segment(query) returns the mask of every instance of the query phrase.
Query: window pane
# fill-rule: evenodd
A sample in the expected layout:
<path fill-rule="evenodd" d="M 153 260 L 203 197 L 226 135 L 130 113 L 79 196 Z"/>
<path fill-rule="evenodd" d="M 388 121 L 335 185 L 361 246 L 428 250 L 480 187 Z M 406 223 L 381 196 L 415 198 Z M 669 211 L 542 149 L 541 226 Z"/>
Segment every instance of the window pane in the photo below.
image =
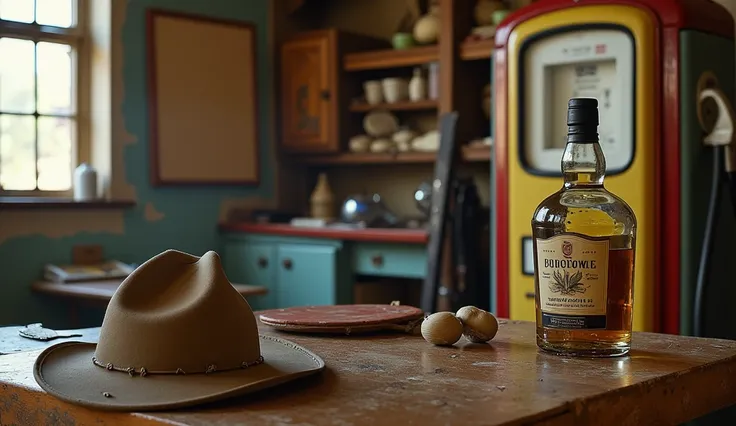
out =
<path fill-rule="evenodd" d="M 72 91 L 73 87 L 72 70 L 72 50 L 69 45 L 45 42 L 39 42 L 37 46 L 38 87 L 38 114 L 72 114 Z"/>
<path fill-rule="evenodd" d="M 35 95 L 34 62 L 35 54 L 33 41 L 11 38 L 0 38 L 0 57 L 4 60 L 0 60 L 0 112 L 33 113 L 35 109 Z M 4 58 L 13 58 L 8 61 Z"/>
<path fill-rule="evenodd" d="M 68 28 L 73 26 L 73 0 L 36 0 L 36 22 L 39 24 Z"/>
<path fill-rule="evenodd" d="M 74 129 L 74 124 L 72 120 L 67 118 L 45 117 L 38 118 L 38 173 L 38 189 L 45 190 L 63 191 L 71 188 L 72 170 L 72 149 Z"/>
<path fill-rule="evenodd" d="M 35 118 L 31 116 L 0 115 L 0 183 L 5 190 L 36 190 L 35 143 Z"/>
<path fill-rule="evenodd" d="M 30 23 L 34 22 L 34 0 L 0 0 L 0 19 L 25 23 Z"/>

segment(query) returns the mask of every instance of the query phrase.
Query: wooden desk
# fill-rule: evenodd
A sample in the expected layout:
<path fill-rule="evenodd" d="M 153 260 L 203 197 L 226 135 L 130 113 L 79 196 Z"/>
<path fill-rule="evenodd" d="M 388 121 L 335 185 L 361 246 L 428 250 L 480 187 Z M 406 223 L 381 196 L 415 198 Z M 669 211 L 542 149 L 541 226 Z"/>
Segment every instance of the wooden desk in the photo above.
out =
<path fill-rule="evenodd" d="M 46 295 L 83 301 L 102 302 L 106 305 L 110 300 L 112 296 L 122 282 L 121 280 L 109 280 L 105 281 L 94 281 L 74 283 L 60 283 L 44 281 L 34 282 L 31 287 L 32 291 Z M 232 285 L 245 297 L 268 294 L 267 287 L 239 284 Z"/>
<path fill-rule="evenodd" d="M 31 290 L 36 293 L 49 297 L 65 299 L 73 302 L 69 307 L 69 320 L 73 328 L 79 326 L 78 305 L 83 305 L 99 307 L 106 307 L 114 293 L 123 281 L 116 279 L 114 280 L 93 281 L 74 283 L 61 283 L 45 281 L 40 281 L 34 282 L 31 286 Z M 232 284 L 245 298 L 255 296 L 268 294 L 268 288 L 261 286 L 238 284 Z"/>
<path fill-rule="evenodd" d="M 311 349 L 324 358 L 328 368 L 321 374 L 246 397 L 177 412 L 130 414 L 94 411 L 61 402 L 40 390 L 30 371 L 40 349 L 0 356 L 0 402 L 3 424 L 51 424 L 63 420 L 71 424 L 122 424 L 131 425 L 176 424 L 217 425 L 232 424 L 265 426 L 286 424 L 315 425 L 339 424 L 472 425 L 509 424 L 566 425 L 677 424 L 729 405 L 736 403 L 736 342 L 636 332 L 631 356 L 617 359 L 571 359 L 540 353 L 535 346 L 534 323 L 502 321 L 500 331 L 492 345 L 472 345 L 463 340 L 455 347 L 434 347 L 418 336 L 391 334 L 370 337 L 346 336 L 330 338 L 282 334 L 262 327 L 265 334 L 280 334 Z M 85 334 L 93 337 L 95 328 Z"/>

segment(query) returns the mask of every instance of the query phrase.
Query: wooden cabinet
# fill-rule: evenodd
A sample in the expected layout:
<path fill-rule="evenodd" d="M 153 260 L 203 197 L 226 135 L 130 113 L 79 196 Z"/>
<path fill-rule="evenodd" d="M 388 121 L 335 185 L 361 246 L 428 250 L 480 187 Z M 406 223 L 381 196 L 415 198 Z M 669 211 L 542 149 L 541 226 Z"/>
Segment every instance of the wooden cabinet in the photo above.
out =
<path fill-rule="evenodd" d="M 282 48 L 282 101 L 283 133 L 282 145 L 283 149 L 291 152 L 308 151 L 330 152 L 339 149 L 339 142 L 336 136 L 336 118 L 334 113 L 336 100 L 335 79 L 330 77 L 334 74 L 334 64 L 336 60 L 332 49 L 334 34 L 330 32 L 321 32 L 316 34 L 312 33 L 284 44 Z"/>
<path fill-rule="evenodd" d="M 337 153 L 347 144 L 347 140 L 361 130 L 361 121 L 347 114 L 352 99 L 361 95 L 362 91 L 361 81 L 357 76 L 344 72 L 341 62 L 344 55 L 348 53 L 385 44 L 387 42 L 330 29 L 302 33 L 281 45 L 281 63 L 280 67 L 281 79 L 281 112 L 282 124 L 281 149 L 287 153 Z"/>
<path fill-rule="evenodd" d="M 310 305 L 326 305 L 351 303 L 353 282 L 350 277 L 349 261 L 342 243 L 338 241 L 252 235 L 245 236 L 231 235 L 226 237 L 223 255 L 223 264 L 229 279 L 233 281 L 263 286 L 269 288 L 269 295 L 248 300 L 254 310 Z"/>

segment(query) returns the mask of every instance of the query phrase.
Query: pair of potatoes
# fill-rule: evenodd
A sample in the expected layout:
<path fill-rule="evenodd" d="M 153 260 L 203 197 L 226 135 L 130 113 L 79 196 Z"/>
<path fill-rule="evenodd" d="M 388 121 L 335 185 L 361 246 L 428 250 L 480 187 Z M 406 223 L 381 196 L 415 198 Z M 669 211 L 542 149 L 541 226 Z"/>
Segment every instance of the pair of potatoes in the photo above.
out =
<path fill-rule="evenodd" d="M 454 314 L 450 312 L 439 312 L 431 314 L 422 322 L 421 333 L 425 340 L 436 345 L 453 345 L 463 336 L 473 343 L 485 343 L 494 338 L 498 330 L 498 322 L 493 314 L 474 306 L 464 306 Z"/>

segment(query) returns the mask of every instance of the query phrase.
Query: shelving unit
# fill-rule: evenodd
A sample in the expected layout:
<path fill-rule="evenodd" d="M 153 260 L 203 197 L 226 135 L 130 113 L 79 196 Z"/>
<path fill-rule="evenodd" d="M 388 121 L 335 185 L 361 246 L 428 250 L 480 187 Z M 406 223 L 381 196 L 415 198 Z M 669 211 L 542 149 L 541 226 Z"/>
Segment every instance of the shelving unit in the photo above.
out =
<path fill-rule="evenodd" d="M 437 45 L 415 47 L 403 50 L 386 49 L 347 54 L 344 58 L 344 69 L 347 71 L 361 71 L 412 66 L 425 64 L 437 61 L 439 57 L 439 49 Z"/>
<path fill-rule="evenodd" d="M 404 152 L 400 153 L 343 153 L 331 155 L 312 155 L 304 157 L 291 157 L 296 160 L 303 164 L 316 165 L 357 165 L 361 166 L 376 165 L 419 164 L 432 164 L 435 160 L 436 156 L 436 152 Z M 472 147 L 464 146 L 462 150 L 463 160 L 467 162 L 486 162 L 490 160 L 491 152 L 490 147 L 485 146 L 481 147 Z"/>
<path fill-rule="evenodd" d="M 282 68 L 290 71 L 282 79 L 285 96 L 281 102 L 286 111 L 281 148 L 293 162 L 311 166 L 329 165 L 392 164 L 432 164 L 435 160 L 434 153 L 406 152 L 397 154 L 349 153 L 347 140 L 365 133 L 364 124 L 366 114 L 376 111 L 386 111 L 394 114 L 401 126 L 421 134 L 433 129 L 433 123 L 444 114 L 455 111 L 461 119 L 456 131 L 456 139 L 465 143 L 489 137 L 492 123 L 487 114 L 487 88 L 490 82 L 491 60 L 495 45 L 495 39 L 479 39 L 474 17 L 476 1 L 438 0 L 440 25 L 436 44 L 415 46 L 404 49 L 391 49 L 390 37 L 363 36 L 335 26 L 317 29 L 294 38 L 282 48 Z M 367 104 L 364 99 L 363 85 L 366 81 L 393 78 L 410 79 L 416 67 L 421 68 L 429 86 L 428 91 L 436 98 L 417 101 L 403 100 L 395 103 Z M 464 161 L 480 164 L 490 161 L 490 147 L 460 144 Z"/>
<path fill-rule="evenodd" d="M 470 41 L 463 42 L 460 46 L 460 58 L 464 60 L 490 60 L 495 44 L 494 39 L 486 39 L 488 40 Z"/>
<path fill-rule="evenodd" d="M 350 107 L 350 112 L 367 112 L 377 110 L 400 111 L 430 110 L 438 108 L 438 100 L 429 99 L 428 100 L 414 101 L 405 101 L 393 103 L 384 103 L 372 105 L 371 104 L 354 102 Z"/>

